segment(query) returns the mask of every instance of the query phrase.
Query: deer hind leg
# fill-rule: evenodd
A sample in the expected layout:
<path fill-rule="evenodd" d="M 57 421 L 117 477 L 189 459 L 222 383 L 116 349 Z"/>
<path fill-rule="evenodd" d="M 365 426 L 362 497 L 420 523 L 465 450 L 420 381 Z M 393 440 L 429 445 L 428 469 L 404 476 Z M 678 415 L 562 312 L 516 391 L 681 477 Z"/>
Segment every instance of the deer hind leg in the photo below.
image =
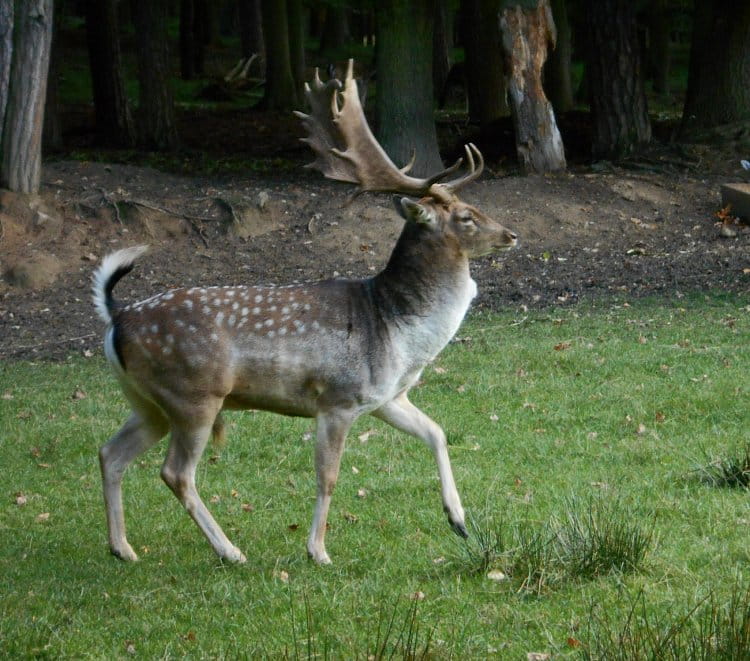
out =
<path fill-rule="evenodd" d="M 190 425 L 173 423 L 168 452 L 161 471 L 161 477 L 173 492 L 208 540 L 217 555 L 223 560 L 235 563 L 244 563 L 246 559 L 242 552 L 230 542 L 201 499 L 195 486 L 195 472 L 199 461 L 210 437 L 217 411 L 210 416 L 202 416 L 191 413 L 192 420 L 199 419 L 197 424 Z"/>
<path fill-rule="evenodd" d="M 328 413 L 320 413 L 317 418 L 317 438 L 315 450 L 315 463 L 317 483 L 317 493 L 315 509 L 307 545 L 308 556 L 319 564 L 330 564 L 331 560 L 326 551 L 324 542 L 328 512 L 333 492 L 337 481 L 346 435 L 356 416 L 348 413 Z"/>
<path fill-rule="evenodd" d="M 139 558 L 126 539 L 122 495 L 122 478 L 127 467 L 137 456 L 151 447 L 164 436 L 168 428 L 167 420 L 158 409 L 146 401 L 133 401 L 134 409 L 130 417 L 122 427 L 99 451 L 99 456 L 108 527 L 109 544 L 112 554 L 124 560 L 134 561 Z"/>
<path fill-rule="evenodd" d="M 422 440 L 431 448 L 436 461 L 441 485 L 443 508 L 448 517 L 452 530 L 465 539 L 468 535 L 465 524 L 465 515 L 455 483 L 448 454 L 446 437 L 441 427 L 408 400 L 406 393 L 401 394 L 371 414 L 396 428 Z"/>

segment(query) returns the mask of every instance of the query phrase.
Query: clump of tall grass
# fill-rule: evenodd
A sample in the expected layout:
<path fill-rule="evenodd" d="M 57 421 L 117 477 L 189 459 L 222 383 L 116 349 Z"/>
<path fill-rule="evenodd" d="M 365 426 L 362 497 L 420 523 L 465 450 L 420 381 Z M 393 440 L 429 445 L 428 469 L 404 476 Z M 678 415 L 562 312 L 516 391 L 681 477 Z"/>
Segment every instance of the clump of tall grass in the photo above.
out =
<path fill-rule="evenodd" d="M 458 543 L 453 561 L 458 568 L 472 574 L 484 574 L 493 569 L 500 570 L 518 583 L 519 588 L 539 592 L 545 587 L 565 579 L 590 579 L 613 572 L 629 573 L 640 570 L 653 543 L 653 527 L 645 528 L 636 522 L 641 518 L 618 500 L 591 499 L 584 503 L 574 500 L 566 501 L 564 518 L 554 518 L 542 523 L 525 522 L 497 523 L 487 514 L 479 519 L 469 517 L 469 539 Z"/>
<path fill-rule="evenodd" d="M 728 600 L 723 603 L 713 594 L 673 618 L 655 614 L 648 608 L 642 592 L 635 597 L 627 618 L 614 621 L 600 608 L 592 609 L 587 632 L 581 646 L 581 654 L 584 659 L 603 661 L 708 661 L 743 661 L 750 658 L 750 588 L 735 586 Z"/>
<path fill-rule="evenodd" d="M 750 485 L 750 442 L 728 451 L 724 457 L 707 458 L 706 464 L 696 470 L 701 481 L 711 486 L 729 488 L 736 488 L 747 489 Z"/>

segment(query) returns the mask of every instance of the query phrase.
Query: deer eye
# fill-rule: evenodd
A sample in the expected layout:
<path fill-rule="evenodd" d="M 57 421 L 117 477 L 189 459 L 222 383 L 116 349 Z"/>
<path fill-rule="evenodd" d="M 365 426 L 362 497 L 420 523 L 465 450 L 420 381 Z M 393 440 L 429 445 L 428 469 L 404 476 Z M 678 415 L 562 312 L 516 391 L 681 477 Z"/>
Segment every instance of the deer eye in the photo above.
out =
<path fill-rule="evenodd" d="M 473 225 L 475 224 L 475 220 L 472 214 L 466 213 L 467 214 L 462 214 L 457 217 L 458 222 L 466 226 Z"/>

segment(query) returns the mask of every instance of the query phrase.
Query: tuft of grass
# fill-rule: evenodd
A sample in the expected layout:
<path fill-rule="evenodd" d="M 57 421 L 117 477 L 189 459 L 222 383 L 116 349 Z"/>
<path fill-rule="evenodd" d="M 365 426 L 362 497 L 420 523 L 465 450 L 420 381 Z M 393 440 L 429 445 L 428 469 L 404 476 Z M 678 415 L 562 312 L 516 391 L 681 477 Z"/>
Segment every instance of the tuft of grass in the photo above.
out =
<path fill-rule="evenodd" d="M 613 620 L 601 606 L 592 609 L 585 643 L 581 647 L 582 659 L 602 661 L 707 661 L 744 661 L 750 657 L 750 588 L 741 588 L 736 584 L 729 599 L 724 603 L 713 593 L 675 617 L 653 611 L 646 602 L 643 592 L 636 595 L 625 620 Z"/>
<path fill-rule="evenodd" d="M 703 482 L 715 487 L 746 489 L 750 486 L 750 443 L 741 446 L 727 452 L 724 457 L 712 458 L 707 458 L 707 463 L 696 471 Z"/>
<path fill-rule="evenodd" d="M 484 575 L 491 569 L 499 569 L 516 580 L 520 589 L 539 593 L 544 588 L 575 578 L 592 579 L 614 572 L 634 573 L 640 570 L 647 555 L 653 544 L 653 520 L 647 525 L 641 524 L 642 516 L 616 499 L 609 501 L 602 498 L 591 498 L 582 503 L 572 497 L 565 503 L 565 519 L 554 517 L 541 525 L 525 521 L 497 524 L 489 513 L 478 519 L 473 516 L 468 516 L 469 538 L 465 541 L 458 541 L 454 555 L 454 565 L 471 575 Z"/>
<path fill-rule="evenodd" d="M 618 500 L 607 501 L 601 498 L 591 499 L 584 504 L 570 500 L 565 520 L 555 525 L 555 550 L 568 575 L 583 578 L 594 578 L 612 572 L 634 572 L 640 569 L 653 541 L 653 521 L 648 528 L 638 523 L 641 517 Z"/>

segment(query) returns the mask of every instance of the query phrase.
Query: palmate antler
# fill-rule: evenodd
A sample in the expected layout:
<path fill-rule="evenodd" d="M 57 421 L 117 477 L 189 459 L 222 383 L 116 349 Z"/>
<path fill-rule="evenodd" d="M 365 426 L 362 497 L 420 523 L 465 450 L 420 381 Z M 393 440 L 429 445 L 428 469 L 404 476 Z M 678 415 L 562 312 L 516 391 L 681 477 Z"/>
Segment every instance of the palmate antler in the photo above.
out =
<path fill-rule="evenodd" d="M 322 83 L 316 69 L 312 85 L 305 83 L 305 93 L 311 108 L 310 115 L 295 110 L 296 115 L 301 118 L 308 135 L 301 140 L 308 144 L 317 155 L 316 160 L 307 166 L 317 169 L 330 179 L 357 184 L 358 192 L 369 191 L 393 192 L 418 196 L 429 196 L 448 203 L 459 188 L 476 179 L 483 170 L 484 162 L 480 151 L 471 142 L 464 147 L 469 168 L 466 174 L 450 181 L 439 183 L 441 179 L 457 171 L 464 161 L 460 157 L 453 165 L 427 178 L 419 178 L 407 175 L 416 158 L 400 170 L 390 159 L 372 133 L 362 108 L 353 74 L 353 60 L 349 59 L 345 83 L 335 79 Z"/>

